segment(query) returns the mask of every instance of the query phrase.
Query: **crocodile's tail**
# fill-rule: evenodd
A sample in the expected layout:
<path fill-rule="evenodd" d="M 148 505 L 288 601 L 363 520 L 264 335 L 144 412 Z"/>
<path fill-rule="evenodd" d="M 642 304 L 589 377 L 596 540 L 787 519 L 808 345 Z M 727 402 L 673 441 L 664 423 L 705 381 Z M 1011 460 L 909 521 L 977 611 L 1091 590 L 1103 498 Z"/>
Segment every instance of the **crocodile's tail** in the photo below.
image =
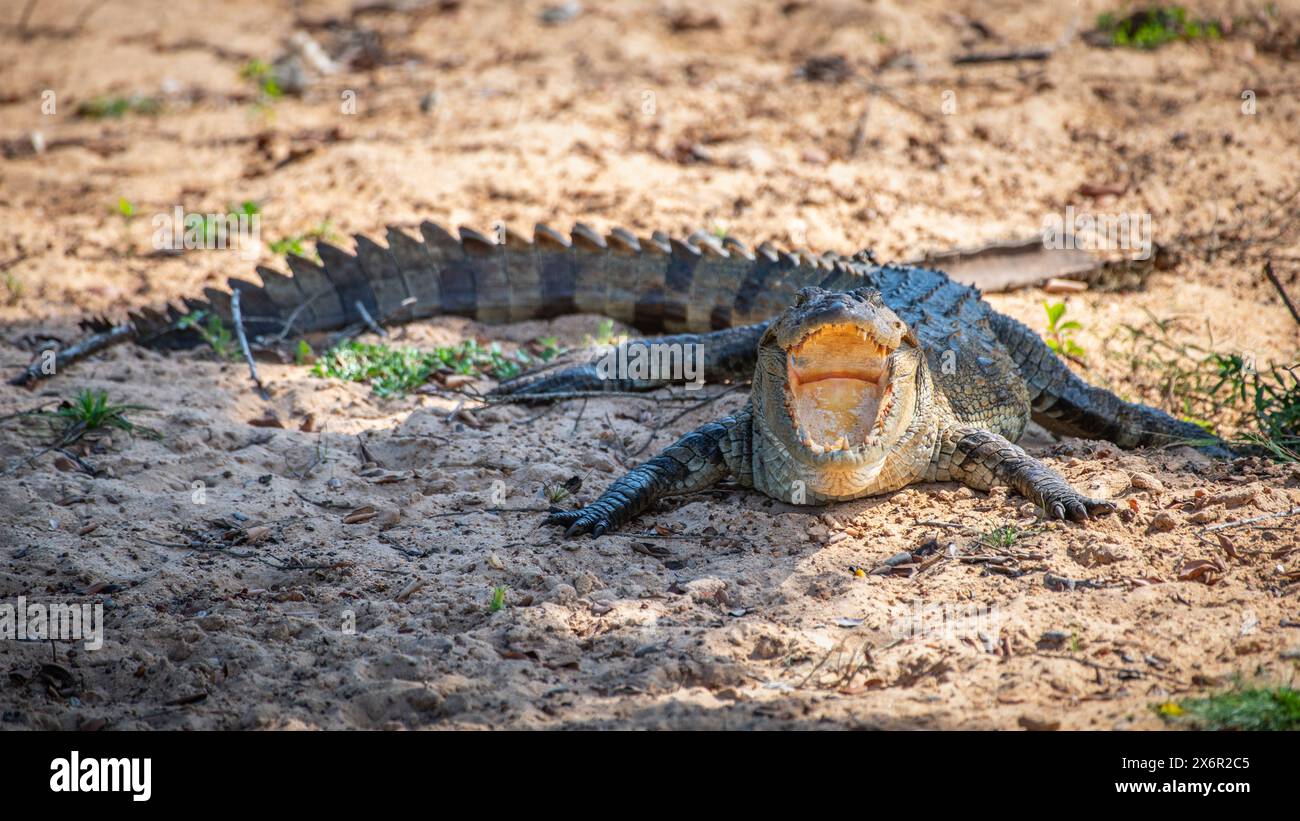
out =
<path fill-rule="evenodd" d="M 579 223 L 569 237 L 538 224 L 532 242 L 504 227 L 493 238 L 465 227 L 456 238 L 435 223 L 423 222 L 418 237 L 396 226 L 388 229 L 386 247 L 359 235 L 353 255 L 325 242 L 317 245 L 322 265 L 294 255 L 287 258 L 291 276 L 259 266 L 261 285 L 231 278 L 229 289 L 240 289 L 242 322 L 251 337 L 281 336 L 338 329 L 362 323 L 397 323 L 444 314 L 464 316 L 492 324 L 576 313 L 599 313 L 629 324 L 645 333 L 705 332 L 760 321 L 778 313 L 805 284 L 841 289 L 863 284 L 858 262 L 836 255 L 781 251 L 765 243 L 752 252 L 736 240 L 700 233 L 678 240 L 658 232 L 643 240 L 620 228 L 604 236 Z M 130 315 L 140 341 L 161 338 L 159 332 L 173 325 L 181 312 L 173 308 L 169 312 L 143 311 Z M 230 292 L 206 288 L 204 300 L 185 300 L 188 311 L 209 310 L 231 320 Z"/>
<path fill-rule="evenodd" d="M 249 339 L 266 343 L 308 333 L 405 322 L 440 315 L 460 315 L 493 324 L 585 312 L 609 316 L 647 333 L 700 333 L 752 324 L 780 313 L 804 285 L 843 290 L 871 283 L 869 253 L 853 257 L 780 250 L 765 242 L 752 252 L 737 240 L 701 232 L 679 240 L 658 232 L 642 240 L 620 227 L 603 236 L 579 223 L 568 237 L 540 223 L 531 241 L 504 227 L 493 237 L 462 227 L 457 238 L 428 220 L 415 233 L 389 226 L 386 247 L 359 235 L 354 254 L 324 242 L 316 245 L 322 264 L 291 254 L 287 259 L 290 275 L 259 265 L 260 285 L 237 277 L 228 280 L 229 291 L 207 287 L 203 299 L 189 298 L 160 310 L 145 308 L 130 312 L 127 324 L 95 319 L 81 323 L 91 335 L 57 354 L 57 369 L 34 363 L 10 382 L 26 385 L 94 352 L 128 339 L 153 347 L 185 347 L 201 340 L 184 320 L 197 312 L 213 313 L 232 323 L 232 291 L 240 290 L 240 321 Z"/>

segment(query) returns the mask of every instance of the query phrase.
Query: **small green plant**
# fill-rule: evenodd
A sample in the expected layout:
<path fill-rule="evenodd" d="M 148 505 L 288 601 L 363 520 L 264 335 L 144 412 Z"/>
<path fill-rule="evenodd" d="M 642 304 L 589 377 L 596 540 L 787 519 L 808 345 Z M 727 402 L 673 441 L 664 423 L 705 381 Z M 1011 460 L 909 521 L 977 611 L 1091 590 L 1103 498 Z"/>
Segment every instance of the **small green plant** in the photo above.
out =
<path fill-rule="evenodd" d="M 368 382 L 376 395 L 384 398 L 403 395 L 425 383 L 434 371 L 434 363 L 429 355 L 412 348 L 395 349 L 379 344 L 368 344 L 350 340 L 341 343 L 318 358 L 311 371 L 316 377 L 329 377 L 358 382 Z"/>
<path fill-rule="evenodd" d="M 594 336 L 589 335 L 586 340 L 587 347 L 600 346 L 606 346 L 619 343 L 620 339 L 614 332 L 614 323 L 612 319 L 603 319 L 599 324 L 596 332 Z"/>
<path fill-rule="evenodd" d="M 311 365 L 315 358 L 314 350 L 306 340 L 299 340 L 295 352 L 295 362 L 299 365 Z"/>
<path fill-rule="evenodd" d="M 250 218 L 261 214 L 261 210 L 260 203 L 254 200 L 245 200 L 237 204 L 231 204 L 229 207 L 229 213 L 235 216 L 243 215 Z"/>
<path fill-rule="evenodd" d="M 1048 319 L 1048 334 L 1045 340 L 1047 345 L 1059 355 L 1081 364 L 1085 351 L 1073 337 L 1074 332 L 1082 329 L 1082 324 L 1073 320 L 1062 321 L 1067 309 L 1067 304 L 1063 301 L 1056 303 L 1043 303 Z"/>
<path fill-rule="evenodd" d="M 157 98 L 139 95 L 129 96 L 105 96 L 95 98 L 79 103 L 74 111 L 75 116 L 86 119 L 118 119 L 129 113 L 155 116 L 162 111 L 162 102 Z"/>
<path fill-rule="evenodd" d="M 181 318 L 177 326 L 182 329 L 191 329 L 198 333 L 203 340 L 219 358 L 232 361 L 240 358 L 240 353 L 231 331 L 225 327 L 222 319 L 218 314 L 201 311 L 196 311 Z"/>
<path fill-rule="evenodd" d="M 9 306 L 15 305 L 23 297 L 24 289 L 22 282 L 10 271 L 5 271 L 3 275 L 3 282 L 6 293 L 5 304 Z"/>
<path fill-rule="evenodd" d="M 239 70 L 241 78 L 251 82 L 257 87 L 260 95 L 259 104 L 265 105 L 283 96 L 284 93 L 277 80 L 273 66 L 259 59 L 252 59 Z"/>
<path fill-rule="evenodd" d="M 114 211 L 120 218 L 120 229 L 122 237 L 122 246 L 128 255 L 134 254 L 134 248 L 130 240 L 131 225 L 136 215 L 136 208 L 130 200 L 124 197 L 119 197 Z"/>
<path fill-rule="evenodd" d="M 1142 401 L 1174 409 L 1181 418 L 1227 440 L 1232 445 L 1282 461 L 1300 461 L 1300 362 L 1259 368 L 1250 355 L 1216 352 L 1213 338 L 1205 347 L 1181 341 L 1178 337 L 1179 324 L 1173 319 L 1160 320 L 1149 314 L 1149 326 L 1122 326 L 1129 337 L 1128 349 L 1110 354 L 1128 361 L 1131 380 L 1147 389 Z"/>
<path fill-rule="evenodd" d="M 309 255 L 305 250 L 304 242 L 310 241 L 331 241 L 338 238 L 329 220 L 322 222 L 315 227 L 305 233 L 289 236 L 269 243 L 268 248 L 274 255 L 281 256 L 290 254 L 301 257 L 312 259 L 319 263 L 320 259 L 319 254 L 313 250 Z"/>
<path fill-rule="evenodd" d="M 497 379 L 507 379 L 518 375 L 527 367 L 554 358 L 561 350 L 552 339 L 535 341 L 540 352 L 532 355 L 522 350 L 512 355 L 506 355 L 495 342 L 485 347 L 472 338 L 456 345 L 436 348 L 431 351 L 420 351 L 412 348 L 398 349 L 381 344 L 372 344 L 349 340 L 341 343 L 317 359 L 312 371 L 315 376 L 370 383 L 375 394 L 381 397 L 400 396 L 424 384 L 435 371 L 472 376 L 487 375 Z"/>
<path fill-rule="evenodd" d="M 1154 708 L 1166 721 L 1188 725 L 1197 729 L 1212 730 L 1279 731 L 1300 730 L 1300 691 L 1283 686 L 1272 688 L 1241 688 L 1200 699 L 1164 703 Z"/>
<path fill-rule="evenodd" d="M 494 613 L 502 610 L 505 606 L 505 600 L 507 591 L 507 587 L 503 586 L 498 586 L 493 589 L 491 599 L 489 606 L 489 611 Z"/>
<path fill-rule="evenodd" d="M 151 429 L 138 426 L 127 418 L 127 412 L 138 410 L 151 410 L 147 406 L 131 404 L 114 404 L 109 401 L 105 390 L 83 389 L 70 401 L 64 401 L 54 412 L 43 412 L 42 415 L 62 422 L 61 443 L 68 444 L 75 441 L 87 432 L 110 428 L 157 437 L 157 433 Z"/>
<path fill-rule="evenodd" d="M 1119 20 L 1112 13 L 1103 13 L 1097 17 L 1097 31 L 1109 36 L 1109 42 L 1115 46 L 1150 50 L 1178 40 L 1221 39 L 1222 31 L 1217 22 L 1191 19 L 1186 9 L 1180 6 L 1157 6 L 1137 11 Z"/>
<path fill-rule="evenodd" d="M 557 505 L 570 497 L 580 489 L 583 483 L 583 479 L 575 475 L 562 482 L 545 483 L 542 487 L 542 493 L 552 507 Z"/>
<path fill-rule="evenodd" d="M 1024 536 L 1029 535 L 1030 531 L 1019 527 L 1013 524 L 1006 524 L 992 529 L 981 534 L 977 540 L 981 544 L 991 548 L 1006 549 L 1016 546 Z"/>

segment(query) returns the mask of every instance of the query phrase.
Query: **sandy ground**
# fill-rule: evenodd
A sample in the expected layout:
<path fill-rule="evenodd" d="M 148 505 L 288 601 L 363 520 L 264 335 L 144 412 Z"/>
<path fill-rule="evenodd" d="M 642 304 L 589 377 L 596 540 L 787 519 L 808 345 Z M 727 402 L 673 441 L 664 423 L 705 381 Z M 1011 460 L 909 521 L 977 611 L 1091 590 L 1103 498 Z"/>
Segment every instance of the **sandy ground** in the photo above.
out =
<path fill-rule="evenodd" d="M 1203 527 L 1300 505 L 1297 470 L 1248 458 L 1218 465 L 1188 450 L 1128 453 L 1106 444 L 1032 436 L 1028 445 L 1088 494 L 1116 499 L 1122 512 L 1093 524 L 1041 526 L 1009 549 L 980 547 L 977 535 L 1005 524 L 1034 525 L 1022 498 L 938 484 L 822 510 L 793 508 L 731 486 L 664 504 L 617 536 L 567 541 L 540 525 L 541 484 L 579 474 L 587 502 L 632 462 L 743 399 L 736 393 L 674 419 L 685 406 L 620 399 L 475 411 L 472 426 L 443 395 L 377 400 L 364 385 L 320 381 L 295 364 L 261 363 L 271 402 L 252 394 L 244 367 L 196 350 L 166 355 L 131 346 L 110 351 L 30 390 L 0 387 L 0 417 L 90 387 L 153 408 L 133 416 L 163 435 L 95 437 L 73 451 L 96 475 L 53 453 L 23 464 L 50 436 L 44 425 L 9 418 L 0 429 L 0 598 L 103 603 L 105 648 L 13 641 L 0 643 L 0 728 L 819 728 L 1159 728 L 1152 705 L 1245 682 L 1293 683 L 1300 635 L 1300 546 L 1293 517 L 1206 533 Z M 85 3 L 41 0 L 19 35 L 17 2 L 0 18 L 0 364 L 7 376 L 25 366 L 50 334 L 69 340 L 83 316 L 163 303 L 252 270 L 234 251 L 151 256 L 149 215 L 259 200 L 267 242 L 328 224 L 339 238 L 429 218 L 451 225 L 589 224 L 686 233 L 702 226 L 744 238 L 894 258 L 1036 233 L 1045 215 L 1077 209 L 1151 213 L 1155 239 L 1178 256 L 1132 291 L 1093 290 L 1067 298 L 1092 379 L 1131 397 L 1164 402 L 1156 377 L 1128 369 L 1113 338 L 1122 325 L 1177 317 L 1177 339 L 1271 361 L 1295 361 L 1297 329 L 1260 271 L 1265 254 L 1296 293 L 1295 181 L 1300 178 L 1296 4 L 1279 2 L 1281 20 L 1262 20 L 1251 3 L 1207 4 L 1200 11 L 1242 21 L 1222 42 L 1175 44 L 1151 54 L 1095 48 L 1074 36 L 1049 60 L 954 67 L 953 55 L 1053 43 L 1108 7 L 966 2 L 586 3 L 576 19 L 544 26 L 543 3 L 431 2 L 349 17 L 347 2 L 108 2 L 76 27 Z M 255 58 L 270 62 L 298 29 L 346 59 L 341 70 L 263 108 L 239 69 Z M 599 318 L 489 328 L 451 317 L 401 329 L 395 340 L 424 347 L 476 336 L 510 346 L 552 333 L 577 346 Z M 77 105 L 104 95 L 161 95 L 163 111 L 95 121 L 74 116 Z M 991 296 L 994 305 L 1043 331 L 1043 291 Z M 809 57 L 840 55 L 857 80 L 795 77 Z M 884 574 L 855 575 L 907 550 L 916 558 Z M 227 545 L 221 534 L 261 526 L 252 544 Z M 346 514 L 366 505 L 378 515 L 349 525 Z M 135 220 L 115 212 L 120 197 L 135 204 Z M 488 607 L 496 587 L 507 587 L 503 609 Z M 272 412 L 285 428 L 251 426 Z"/>

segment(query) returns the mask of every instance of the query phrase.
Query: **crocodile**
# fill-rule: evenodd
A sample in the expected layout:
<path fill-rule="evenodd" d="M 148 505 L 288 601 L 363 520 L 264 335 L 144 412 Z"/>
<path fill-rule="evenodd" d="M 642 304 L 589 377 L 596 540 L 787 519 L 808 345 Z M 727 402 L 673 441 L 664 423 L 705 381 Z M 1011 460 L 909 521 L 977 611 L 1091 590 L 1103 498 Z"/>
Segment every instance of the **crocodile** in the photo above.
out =
<path fill-rule="evenodd" d="M 449 314 L 496 324 L 579 313 L 603 314 L 653 336 L 624 342 L 625 353 L 693 348 L 702 352 L 704 370 L 714 380 L 752 376 L 751 396 L 741 410 L 695 430 L 619 479 L 589 505 L 547 515 L 570 536 L 618 529 L 663 497 L 696 492 L 730 475 L 738 483 L 792 504 L 823 504 L 892 492 L 912 483 L 954 481 L 981 491 L 1005 483 L 1036 504 L 1046 517 L 1082 521 L 1113 511 L 1113 503 L 1077 493 L 1062 477 L 1015 444 L 1031 419 L 1056 434 L 1108 440 L 1128 449 L 1194 441 L 1215 457 L 1232 455 L 1220 441 L 1156 408 L 1129 402 L 1084 381 L 1027 326 L 992 309 L 977 290 L 928 267 L 879 263 L 869 251 L 849 256 L 756 246 L 702 232 L 678 239 L 660 232 L 641 238 L 618 227 L 603 235 L 580 223 L 567 235 L 539 224 L 530 240 L 505 226 L 490 235 L 462 227 L 456 236 L 427 220 L 415 232 L 390 226 L 386 246 L 358 235 L 353 254 L 324 241 L 317 246 L 320 262 L 289 255 L 289 274 L 258 266 L 259 284 L 236 278 L 178 306 L 132 312 L 124 324 L 90 320 L 91 337 L 59 353 L 58 366 L 126 339 L 166 349 L 196 342 L 184 318 L 196 311 L 214 312 L 262 345 L 307 333 L 371 327 Z M 493 392 L 534 400 L 599 391 L 647 391 L 682 380 L 678 374 L 609 372 L 593 355 L 502 382 Z M 45 374 L 35 363 L 12 381 L 29 382 Z"/>

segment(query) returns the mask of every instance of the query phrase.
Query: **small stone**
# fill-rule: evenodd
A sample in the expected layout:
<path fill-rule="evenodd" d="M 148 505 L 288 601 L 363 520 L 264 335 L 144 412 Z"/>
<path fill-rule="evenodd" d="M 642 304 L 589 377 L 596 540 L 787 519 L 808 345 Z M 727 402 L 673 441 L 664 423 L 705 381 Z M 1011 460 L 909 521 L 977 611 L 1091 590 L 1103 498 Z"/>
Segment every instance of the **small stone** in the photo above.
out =
<path fill-rule="evenodd" d="M 1178 524 L 1177 520 L 1167 511 L 1162 511 L 1155 516 L 1151 521 L 1150 526 L 1152 530 L 1164 532 L 1170 531 L 1176 528 Z"/>
<path fill-rule="evenodd" d="M 1163 484 L 1151 474 L 1143 472 L 1135 472 L 1130 477 L 1130 486 L 1136 489 L 1150 491 L 1158 493 L 1164 490 Z"/>
<path fill-rule="evenodd" d="M 1206 506 L 1220 504 L 1227 508 L 1235 508 L 1246 504 L 1254 499 L 1258 494 L 1261 487 L 1257 484 L 1252 484 L 1215 493 L 1206 500 Z"/>
<path fill-rule="evenodd" d="M 700 603 L 715 602 L 720 602 L 724 597 L 727 584 L 723 579 L 709 577 L 692 580 L 683 585 L 684 591 L 695 601 Z"/>
<path fill-rule="evenodd" d="M 1066 293 L 1078 293 L 1088 290 L 1088 283 L 1080 281 L 1061 278 L 1051 278 L 1045 283 L 1043 287 L 1046 292 L 1055 294 Z"/>
<path fill-rule="evenodd" d="M 577 599 L 578 595 L 574 587 L 568 584 L 561 583 L 555 586 L 550 592 L 550 600 L 556 603 L 563 604 L 570 603 Z"/>

